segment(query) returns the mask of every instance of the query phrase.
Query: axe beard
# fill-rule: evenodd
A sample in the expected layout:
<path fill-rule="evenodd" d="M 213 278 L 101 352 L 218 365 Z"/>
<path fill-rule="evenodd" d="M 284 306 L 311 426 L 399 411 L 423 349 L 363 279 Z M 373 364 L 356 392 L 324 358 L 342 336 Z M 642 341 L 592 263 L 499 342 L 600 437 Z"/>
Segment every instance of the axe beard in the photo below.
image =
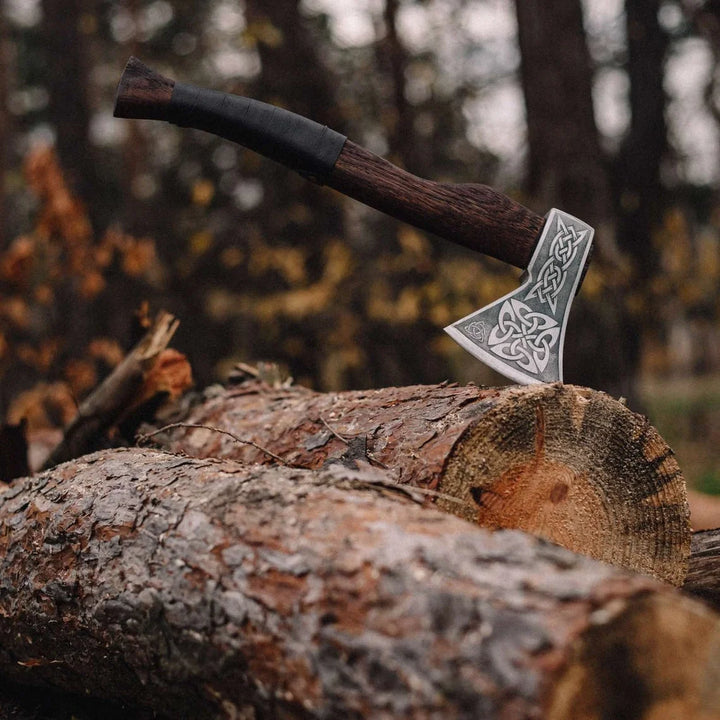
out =
<path fill-rule="evenodd" d="M 563 344 L 568 315 L 590 252 L 594 232 L 591 226 L 568 214 L 553 208 L 548 214 L 539 240 L 525 274 L 523 283 L 513 292 L 445 328 L 446 332 L 468 352 L 506 377 L 522 384 L 563 382 Z"/>

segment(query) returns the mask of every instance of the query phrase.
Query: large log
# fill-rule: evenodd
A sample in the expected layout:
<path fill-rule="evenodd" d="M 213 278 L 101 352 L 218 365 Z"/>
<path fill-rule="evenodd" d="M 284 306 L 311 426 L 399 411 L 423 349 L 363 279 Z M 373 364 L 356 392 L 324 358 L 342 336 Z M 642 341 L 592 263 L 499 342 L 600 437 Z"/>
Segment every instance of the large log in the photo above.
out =
<path fill-rule="evenodd" d="M 221 457 L 256 463 L 276 463 L 278 457 L 295 466 L 317 468 L 331 462 L 364 458 L 393 469 L 399 481 L 432 491 L 438 506 L 483 526 L 521 529 L 595 558 L 640 571 L 679 586 L 685 578 L 690 539 L 685 483 L 670 448 L 646 419 L 602 392 L 565 385 L 495 388 L 449 385 L 408 387 L 337 393 L 318 393 L 297 387 L 275 389 L 256 382 L 247 382 L 208 397 L 188 415 L 186 422 L 225 430 L 235 436 L 194 427 L 175 427 L 159 437 L 164 448 L 198 457 Z"/>
<path fill-rule="evenodd" d="M 692 539 L 692 550 L 689 562 L 689 570 L 683 588 L 688 592 L 700 597 L 715 608 L 720 609 L 720 528 L 694 532 Z"/>
<path fill-rule="evenodd" d="M 43 464 L 43 469 L 48 469 L 60 463 L 76 458 L 97 448 L 107 441 L 103 434 L 119 421 L 143 398 L 143 386 L 152 375 L 154 368 L 166 349 L 179 324 L 175 317 L 168 313 L 161 312 L 143 337 L 93 392 L 80 405 L 76 416 L 64 431 L 62 440 L 51 452 Z"/>
<path fill-rule="evenodd" d="M 570 552 L 517 531 L 489 531 L 423 505 L 377 471 L 341 468 L 317 472 L 277 466 L 261 467 L 216 460 L 196 460 L 153 451 L 123 450 L 90 456 L 16 483 L 0 496 L 0 673 L 9 680 L 135 703 L 175 718 L 547 718 L 558 720 L 622 717 L 711 719 L 719 716 L 720 617 L 665 584 Z"/>

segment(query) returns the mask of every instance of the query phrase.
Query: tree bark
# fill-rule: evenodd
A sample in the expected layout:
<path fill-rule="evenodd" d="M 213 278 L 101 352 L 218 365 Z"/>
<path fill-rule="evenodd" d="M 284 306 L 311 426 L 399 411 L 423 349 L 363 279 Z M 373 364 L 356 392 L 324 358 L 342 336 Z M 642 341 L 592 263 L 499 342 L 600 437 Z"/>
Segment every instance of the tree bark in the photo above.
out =
<path fill-rule="evenodd" d="M 603 393 L 573 386 L 549 385 L 481 389 L 475 386 L 418 386 L 338 393 L 317 393 L 298 387 L 275 389 L 250 381 L 210 397 L 188 414 L 187 422 L 231 432 L 236 438 L 204 428 L 175 428 L 155 438 L 164 448 L 198 457 L 223 457 L 251 463 L 276 463 L 278 456 L 291 465 L 316 469 L 332 462 L 351 463 L 359 459 L 391 468 L 400 482 L 432 491 L 438 507 L 484 526 L 520 529 L 549 539 L 574 551 L 649 574 L 675 584 L 684 582 L 690 539 L 685 484 L 672 452 L 647 420 Z"/>
<path fill-rule="evenodd" d="M 650 578 L 601 564 L 516 531 L 489 531 L 424 506 L 382 473 L 337 468 L 323 472 L 193 459 L 152 451 L 122 450 L 93 455 L 15 484 L 0 497 L 0 671 L 5 679 L 137 704 L 176 718 L 331 718 L 618 718 L 620 708 L 638 710 L 629 716 L 715 718 L 720 711 L 715 668 L 720 664 L 719 616 Z"/>
<path fill-rule="evenodd" d="M 691 553 L 688 573 L 683 589 L 701 598 L 714 607 L 720 610 L 720 528 L 695 532 L 692 537 Z"/>
<path fill-rule="evenodd" d="M 0 678 L 0 720 L 128 720 L 160 720 L 157 714 L 151 711 L 118 703 L 59 692 L 50 688 L 43 688 L 42 693 L 35 688 L 5 681 Z"/>

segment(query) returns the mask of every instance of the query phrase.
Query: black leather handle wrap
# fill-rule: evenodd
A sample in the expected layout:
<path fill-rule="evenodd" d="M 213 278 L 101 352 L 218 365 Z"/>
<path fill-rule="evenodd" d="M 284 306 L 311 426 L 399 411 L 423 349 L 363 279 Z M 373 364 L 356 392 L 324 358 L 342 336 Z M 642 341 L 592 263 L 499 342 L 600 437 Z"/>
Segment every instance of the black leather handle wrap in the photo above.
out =
<path fill-rule="evenodd" d="M 346 140 L 345 136 L 304 117 L 278 107 L 244 97 L 177 83 L 174 87 L 169 107 L 168 121 L 176 125 L 204 130 L 235 142 L 319 182 L 332 170 Z"/>

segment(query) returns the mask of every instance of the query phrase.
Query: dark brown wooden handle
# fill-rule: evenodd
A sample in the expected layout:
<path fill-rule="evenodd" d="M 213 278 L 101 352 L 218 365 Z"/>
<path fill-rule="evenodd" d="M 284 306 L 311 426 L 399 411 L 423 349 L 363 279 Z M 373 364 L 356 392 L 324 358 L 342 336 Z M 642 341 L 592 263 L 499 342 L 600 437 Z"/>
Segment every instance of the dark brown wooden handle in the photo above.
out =
<path fill-rule="evenodd" d="M 325 184 L 351 197 L 419 228 L 433 233 L 443 238 L 524 269 L 528 265 L 545 219 L 489 186 L 474 184 L 447 184 L 422 179 L 403 170 L 384 159 L 348 140 L 345 144 L 332 170 L 324 179 Z"/>
<path fill-rule="evenodd" d="M 311 179 L 328 185 L 359 201 L 443 238 L 524 269 L 528 266 L 543 224 L 543 218 L 490 187 L 470 184 L 443 184 L 419 178 L 349 141 L 342 135 L 289 111 L 250 99 L 177 83 L 156 73 L 135 58 L 130 58 L 119 84 L 115 108 L 115 116 L 166 120 L 175 124 L 208 131 L 231 140 L 284 164 Z"/>

